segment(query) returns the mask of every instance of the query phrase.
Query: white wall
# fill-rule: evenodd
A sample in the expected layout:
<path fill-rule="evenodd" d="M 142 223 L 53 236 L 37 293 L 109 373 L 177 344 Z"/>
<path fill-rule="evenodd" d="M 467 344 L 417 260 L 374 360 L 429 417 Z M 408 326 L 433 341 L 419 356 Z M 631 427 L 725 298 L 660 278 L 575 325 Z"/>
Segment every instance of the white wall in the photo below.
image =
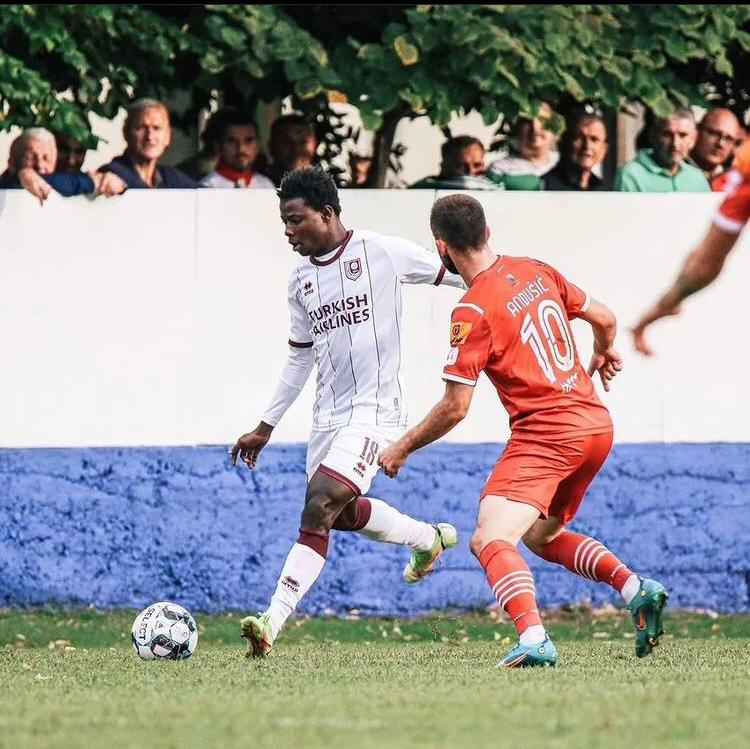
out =
<path fill-rule="evenodd" d="M 52 198 L 42 207 L 24 191 L 0 193 L 0 446 L 231 444 L 240 433 L 254 426 L 273 390 L 287 351 L 286 278 L 296 262 L 283 236 L 273 191 L 131 191 L 118 199 Z M 703 232 L 719 195 L 650 195 L 531 193 L 475 194 L 485 205 L 497 252 L 532 255 L 549 262 L 617 312 L 621 325 L 618 343 L 626 356 L 626 368 L 604 400 L 613 412 L 618 441 L 750 441 L 750 400 L 743 394 L 750 355 L 745 281 L 750 277 L 747 236 L 716 285 L 687 302 L 683 316 L 657 324 L 651 339 L 659 355 L 650 361 L 634 354 L 626 329 L 674 275 L 681 258 Z M 433 287 L 405 287 L 405 357 L 412 422 L 421 417 L 442 393 L 441 368 L 447 349 L 449 311 L 459 292 Z M 433 192 L 345 191 L 342 195 L 344 224 L 402 235 L 432 247 L 428 218 Z M 469 417 L 449 437 L 456 441 L 499 441 L 507 436 L 507 419 L 490 385 L 482 380 Z M 305 441 L 310 421 L 312 382 L 275 432 L 278 441 Z M 582 353 L 591 347 L 585 323 L 573 324 Z"/>

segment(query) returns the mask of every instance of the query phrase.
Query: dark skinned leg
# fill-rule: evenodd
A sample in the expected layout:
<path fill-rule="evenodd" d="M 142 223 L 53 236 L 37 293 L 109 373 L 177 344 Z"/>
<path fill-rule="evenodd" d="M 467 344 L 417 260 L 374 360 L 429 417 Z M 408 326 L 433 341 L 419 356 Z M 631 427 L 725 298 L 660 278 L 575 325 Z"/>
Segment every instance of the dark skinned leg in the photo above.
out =
<path fill-rule="evenodd" d="M 332 528 L 336 528 L 338 519 L 345 512 L 339 525 L 341 530 L 347 530 L 352 528 L 356 518 L 356 506 L 352 501 L 357 495 L 352 488 L 320 471 L 316 471 L 308 483 L 304 509 L 301 518 L 301 529 L 318 533 L 327 534 Z"/>

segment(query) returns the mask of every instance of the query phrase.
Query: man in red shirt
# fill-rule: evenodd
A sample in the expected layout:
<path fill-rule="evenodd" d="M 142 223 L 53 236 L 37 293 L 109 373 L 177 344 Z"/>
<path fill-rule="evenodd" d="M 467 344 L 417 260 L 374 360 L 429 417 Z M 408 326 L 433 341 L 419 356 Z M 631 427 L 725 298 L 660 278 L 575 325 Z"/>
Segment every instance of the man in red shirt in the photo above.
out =
<path fill-rule="evenodd" d="M 675 282 L 651 308 L 641 317 L 632 330 L 636 350 L 648 357 L 653 353 L 645 338 L 645 331 L 653 323 L 662 318 L 679 314 L 683 300 L 712 283 L 719 276 L 729 252 L 733 249 L 740 234 L 750 218 L 750 140 L 748 138 L 736 154 L 734 168 L 727 174 L 726 197 L 715 214 L 710 228 L 697 248 L 687 256 Z"/>
<path fill-rule="evenodd" d="M 621 357 L 613 347 L 617 320 L 606 306 L 590 298 L 550 266 L 531 258 L 498 256 L 488 248 L 489 233 L 481 203 L 466 195 L 450 195 L 435 202 L 429 222 L 445 267 L 461 275 L 469 289 L 451 315 L 451 346 L 443 373 L 446 393 L 424 420 L 381 454 L 379 461 L 387 475 L 394 477 L 411 453 L 441 437 L 462 420 L 468 410 L 479 373 L 486 372 L 510 416 L 511 437 L 482 491 L 477 527 L 470 546 L 485 571 L 494 595 L 513 621 L 520 641 L 499 663 L 506 668 L 556 665 L 557 652 L 540 621 L 532 573 L 516 548 L 520 539 L 537 555 L 582 576 L 611 585 L 621 593 L 632 615 L 636 630 L 636 655 L 645 657 L 659 641 L 667 592 L 660 583 L 638 577 L 598 541 L 565 529 L 580 507 L 585 491 L 605 461 L 612 443 L 612 425 L 608 411 L 595 394 L 590 375 L 598 371 L 606 391 L 621 368 Z M 581 365 L 568 321 L 576 316 L 587 321 L 594 330 L 594 352 L 587 372 Z"/>

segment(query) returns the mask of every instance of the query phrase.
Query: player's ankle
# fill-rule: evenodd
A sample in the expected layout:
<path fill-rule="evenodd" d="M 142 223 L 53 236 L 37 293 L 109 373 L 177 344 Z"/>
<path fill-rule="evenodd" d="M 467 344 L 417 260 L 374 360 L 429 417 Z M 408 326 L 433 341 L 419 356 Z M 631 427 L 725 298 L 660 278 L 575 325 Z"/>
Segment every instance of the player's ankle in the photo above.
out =
<path fill-rule="evenodd" d="M 527 627 L 519 636 L 520 643 L 525 646 L 531 646 L 540 644 L 547 639 L 547 634 L 542 624 Z"/>

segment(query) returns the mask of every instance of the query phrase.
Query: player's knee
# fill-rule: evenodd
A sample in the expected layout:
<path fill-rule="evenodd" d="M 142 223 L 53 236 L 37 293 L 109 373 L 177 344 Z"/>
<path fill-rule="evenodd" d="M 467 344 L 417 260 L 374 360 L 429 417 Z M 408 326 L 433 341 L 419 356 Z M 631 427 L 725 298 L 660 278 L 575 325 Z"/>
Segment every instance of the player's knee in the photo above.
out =
<path fill-rule="evenodd" d="M 308 493 L 305 505 L 302 513 L 301 526 L 308 529 L 327 532 L 331 529 L 338 514 L 338 507 L 334 499 L 328 494 L 321 492 Z"/>
<path fill-rule="evenodd" d="M 477 527 L 470 541 L 470 550 L 475 557 L 479 558 L 481 552 L 488 542 L 486 539 L 484 531 L 481 527 Z"/>

